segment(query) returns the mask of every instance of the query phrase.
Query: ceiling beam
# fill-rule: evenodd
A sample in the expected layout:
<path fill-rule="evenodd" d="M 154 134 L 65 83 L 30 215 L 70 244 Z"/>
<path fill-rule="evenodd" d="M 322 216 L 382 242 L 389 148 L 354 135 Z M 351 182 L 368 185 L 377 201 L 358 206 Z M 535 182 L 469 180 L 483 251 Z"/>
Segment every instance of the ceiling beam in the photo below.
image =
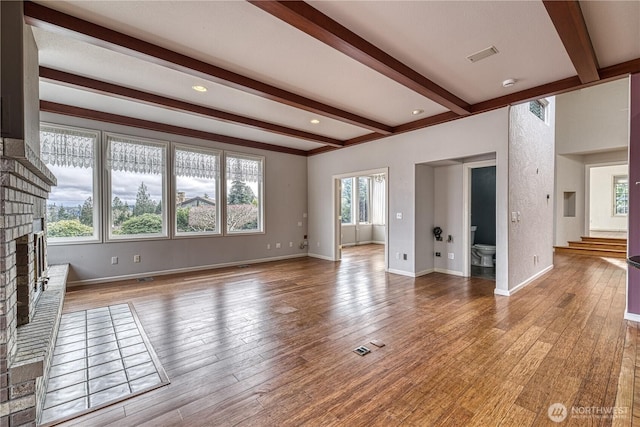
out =
<path fill-rule="evenodd" d="M 88 43 L 185 73 L 192 76 L 204 79 L 274 101 L 386 135 L 392 132 L 391 126 L 369 119 L 270 85 L 156 45 L 72 16 L 26 0 L 24 6 L 25 22 L 30 25 L 75 38 Z"/>
<path fill-rule="evenodd" d="M 640 57 L 633 60 L 603 68 L 599 70 L 599 80 L 588 83 L 582 83 L 577 75 L 572 77 L 541 85 L 471 105 L 471 115 L 475 115 L 512 105 L 546 97 L 558 95 L 576 90 L 594 86 L 625 77 L 632 74 L 640 73 Z M 400 125 L 394 128 L 394 135 L 417 130 L 455 120 L 464 118 L 464 116 L 456 116 L 451 112 L 447 112 Z M 375 133 L 371 133 L 354 138 L 345 141 L 345 147 L 374 141 L 385 137 Z M 309 151 L 307 155 L 311 156 L 335 150 L 336 148 L 328 146 L 324 146 Z"/>
<path fill-rule="evenodd" d="M 250 0 L 249 2 L 268 13 L 282 20 L 290 25 L 315 38 L 372 69 L 460 115 L 466 115 L 470 113 L 469 104 L 364 39 L 303 1 L 282 1 Z"/>
<path fill-rule="evenodd" d="M 265 150 L 303 156 L 307 156 L 307 151 L 293 148 L 264 143 L 197 130 L 156 122 L 103 112 L 47 101 L 40 100 L 40 111 L 58 114 L 114 124 L 184 136 L 234 145 Z"/>
<path fill-rule="evenodd" d="M 584 84 L 599 80 L 598 66 L 598 62 L 578 0 L 543 0 L 543 3 L 552 22 L 577 72 L 581 82 Z"/>
<path fill-rule="evenodd" d="M 91 92 L 110 95 L 119 98 L 134 100 L 145 104 L 163 107 L 173 110 L 194 113 L 198 115 L 236 125 L 247 127 L 291 137 L 337 147 L 345 146 L 343 141 L 279 125 L 226 112 L 211 108 L 153 94 L 61 71 L 45 67 L 40 67 L 39 73 L 42 80 L 70 87 L 86 89 Z"/>

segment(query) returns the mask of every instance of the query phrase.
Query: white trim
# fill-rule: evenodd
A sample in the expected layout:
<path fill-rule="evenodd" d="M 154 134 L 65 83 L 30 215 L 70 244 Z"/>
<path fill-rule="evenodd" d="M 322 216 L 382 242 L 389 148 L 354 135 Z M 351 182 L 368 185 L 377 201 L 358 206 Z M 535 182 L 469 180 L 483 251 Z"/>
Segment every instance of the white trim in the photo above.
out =
<path fill-rule="evenodd" d="M 463 272 L 451 270 L 439 268 L 435 268 L 434 271 L 440 273 L 445 274 L 462 277 L 465 277 Z"/>
<path fill-rule="evenodd" d="M 159 276 L 207 270 L 211 270 L 241 265 L 262 263 L 283 260 L 298 258 L 307 257 L 307 254 L 296 254 L 290 255 L 250 260 L 246 260 L 192 267 L 179 268 L 167 270 L 163 270 L 125 275 L 83 280 L 68 282 L 68 286 L 79 286 L 97 284 L 118 281 L 129 280 L 144 277 Z"/>
<path fill-rule="evenodd" d="M 506 296 L 510 296 L 514 294 L 523 288 L 542 276 L 554 268 L 553 264 L 532 276 L 528 279 L 522 282 L 513 288 L 508 290 L 498 289 L 499 288 L 494 289 L 494 294 L 499 295 Z"/>
<path fill-rule="evenodd" d="M 629 312 L 625 310 L 624 319 L 627 320 L 631 321 L 638 322 L 640 323 L 640 314 L 629 313 Z"/>
<path fill-rule="evenodd" d="M 313 253 L 308 253 L 307 255 L 308 257 L 320 259 L 328 261 L 336 261 L 331 257 L 327 256 Z"/>

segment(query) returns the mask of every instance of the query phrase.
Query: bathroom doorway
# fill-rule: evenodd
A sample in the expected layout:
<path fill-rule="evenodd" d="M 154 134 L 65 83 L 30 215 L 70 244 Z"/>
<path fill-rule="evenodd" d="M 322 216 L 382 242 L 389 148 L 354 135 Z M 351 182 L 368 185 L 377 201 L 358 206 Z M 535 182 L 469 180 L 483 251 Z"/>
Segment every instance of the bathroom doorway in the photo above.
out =
<path fill-rule="evenodd" d="M 465 209 L 465 228 L 468 232 L 467 244 L 465 246 L 465 276 L 469 276 L 495 280 L 496 274 L 495 262 L 496 246 L 496 167 L 495 160 L 490 160 L 465 164 L 465 182 L 466 186 Z"/>

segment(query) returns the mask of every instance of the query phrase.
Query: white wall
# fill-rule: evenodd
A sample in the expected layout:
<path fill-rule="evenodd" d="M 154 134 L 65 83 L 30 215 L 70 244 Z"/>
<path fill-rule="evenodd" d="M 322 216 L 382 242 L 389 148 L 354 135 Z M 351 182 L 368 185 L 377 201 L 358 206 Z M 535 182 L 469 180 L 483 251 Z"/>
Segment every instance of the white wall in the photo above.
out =
<path fill-rule="evenodd" d="M 464 270 L 463 263 L 463 229 L 463 207 L 464 201 L 462 196 L 463 192 L 463 164 L 448 166 L 436 167 L 434 171 L 435 183 L 435 192 L 433 208 L 435 225 L 441 227 L 443 231 L 442 236 L 443 240 L 434 242 L 434 252 L 441 252 L 441 257 L 434 258 L 434 266 L 436 271 L 452 274 L 462 275 Z M 452 235 L 452 241 L 448 242 L 448 235 Z M 448 254 L 454 255 L 454 259 L 449 259 Z"/>
<path fill-rule="evenodd" d="M 555 245 L 560 246 L 566 246 L 569 241 L 579 241 L 581 236 L 585 235 L 585 181 L 584 177 L 585 171 L 584 156 L 576 155 L 559 156 L 559 154 L 556 158 L 556 222 Z M 564 209 L 564 192 L 575 192 L 575 217 L 565 216 Z"/>
<path fill-rule="evenodd" d="M 543 271 L 553 266 L 554 214 L 554 169 L 555 147 L 555 98 L 549 98 L 547 122 L 544 122 L 530 112 L 528 103 L 513 106 L 510 110 L 509 143 L 509 209 L 512 215 L 515 211 L 518 220 L 509 222 L 509 290 L 513 291 Z"/>
<path fill-rule="evenodd" d="M 590 168 L 589 213 L 590 230 L 601 231 L 627 231 L 627 216 L 614 216 L 613 212 L 614 208 L 614 199 L 613 184 L 614 176 L 628 175 L 628 166 L 626 165 L 618 165 L 594 167 Z"/>
<path fill-rule="evenodd" d="M 434 271 L 434 239 L 432 231 L 435 225 L 434 214 L 435 197 L 434 194 L 434 168 L 430 166 L 418 163 L 415 167 L 415 253 L 420 255 L 416 256 L 414 268 L 415 275 L 423 275 Z"/>
<path fill-rule="evenodd" d="M 388 230 L 389 267 L 391 271 L 412 275 L 423 271 L 429 260 L 433 261 L 433 250 L 428 241 L 417 240 L 418 226 L 425 230 L 425 221 L 416 218 L 416 196 L 419 191 L 417 187 L 424 185 L 422 180 L 418 181 L 416 164 L 496 152 L 497 172 L 498 224 L 503 230 L 507 230 L 507 149 L 508 109 L 498 110 L 361 145 L 354 146 L 314 156 L 308 157 L 309 238 L 311 255 L 334 258 L 333 221 L 332 204 L 327 202 L 333 199 L 332 176 L 365 170 L 389 167 L 388 184 L 389 215 Z M 496 245 L 506 250 L 507 236 L 505 231 Z M 395 253 L 407 254 L 407 260 L 396 259 Z M 402 219 L 397 219 L 397 213 L 402 214 Z M 455 257 L 461 257 L 462 253 L 457 253 Z M 502 280 L 506 283 L 506 275 Z"/>
<path fill-rule="evenodd" d="M 556 96 L 556 164 L 556 196 L 555 245 L 564 246 L 569 241 L 580 240 L 580 236 L 587 234 L 589 226 L 586 222 L 589 199 L 586 182 L 586 165 L 599 165 L 624 162 L 628 162 L 628 131 L 629 79 L 625 78 L 612 82 Z M 565 218 L 563 214 L 563 191 L 576 191 L 576 218 Z"/>
<path fill-rule="evenodd" d="M 628 146 L 629 136 L 628 116 L 629 100 L 629 78 L 619 80 L 575 91 L 557 96 L 556 136 L 557 144 L 557 154 L 571 154 L 618 150 Z"/>
<path fill-rule="evenodd" d="M 41 113 L 41 121 L 108 131 L 149 138 L 261 155 L 265 156 L 265 233 L 256 235 L 207 237 L 90 244 L 50 245 L 48 249 L 48 263 L 71 263 L 70 281 L 99 281 L 106 278 L 121 278 L 145 276 L 160 272 L 176 271 L 231 264 L 306 255 L 306 250 L 299 249 L 299 245 L 307 231 L 306 219 L 302 215 L 307 212 L 307 157 L 253 149 L 161 133 L 46 113 Z M 133 254 L 141 255 L 141 263 L 133 263 Z M 111 256 L 119 256 L 119 264 L 111 265 Z M 281 243 L 281 248 L 275 249 L 276 243 Z M 293 247 L 289 248 L 289 242 L 293 242 Z M 267 244 L 271 244 L 271 249 L 267 250 Z M 299 227 L 297 222 L 302 222 L 303 226 Z"/>

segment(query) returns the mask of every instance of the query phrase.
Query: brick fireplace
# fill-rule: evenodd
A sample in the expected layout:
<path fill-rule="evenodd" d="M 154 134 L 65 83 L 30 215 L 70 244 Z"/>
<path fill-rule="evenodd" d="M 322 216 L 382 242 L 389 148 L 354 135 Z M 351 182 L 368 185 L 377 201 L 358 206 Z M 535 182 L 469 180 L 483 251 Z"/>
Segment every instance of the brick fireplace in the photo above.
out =
<path fill-rule="evenodd" d="M 38 52 L 31 30 L 24 22 L 22 2 L 3 2 L 1 4 L 1 56 L 2 134 L 0 140 L 0 420 L 0 426 L 36 425 L 45 395 L 48 370 L 53 351 L 64 294 L 67 267 L 48 267 L 46 259 L 46 201 L 52 185 L 56 185 L 56 179 L 40 159 L 38 75 Z"/>

